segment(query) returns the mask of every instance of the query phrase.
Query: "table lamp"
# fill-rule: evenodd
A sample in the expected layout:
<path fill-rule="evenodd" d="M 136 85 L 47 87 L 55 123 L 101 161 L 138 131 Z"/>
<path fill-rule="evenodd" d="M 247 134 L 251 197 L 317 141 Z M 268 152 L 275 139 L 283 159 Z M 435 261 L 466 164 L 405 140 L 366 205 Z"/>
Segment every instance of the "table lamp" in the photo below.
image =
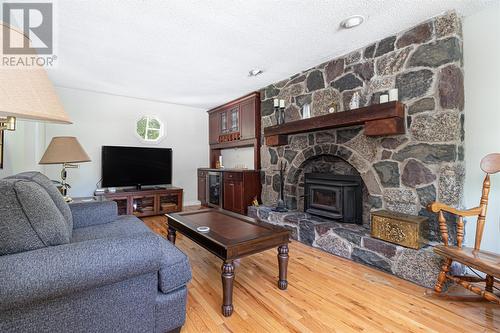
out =
<path fill-rule="evenodd" d="M 91 160 L 83 148 L 75 137 L 63 136 L 65 137 L 54 137 L 51 141 L 39 163 L 40 164 L 62 164 L 61 179 L 61 185 L 60 190 L 67 203 L 73 201 L 68 195 L 69 184 L 66 183 L 67 173 L 66 169 L 71 168 L 79 168 L 75 163 L 90 162 Z"/>
<path fill-rule="evenodd" d="M 44 68 L 39 66 L 33 66 L 25 65 L 21 62 L 17 62 L 13 65 L 3 62 L 0 65 L 0 131 L 4 130 L 13 131 L 16 129 L 16 118 L 67 124 L 72 124 L 64 110 Z M 4 23 L 0 22 L 0 45 L 4 45 L 4 37 L 10 35 L 11 44 L 16 45 L 25 45 L 24 43 L 27 38 L 22 32 Z M 7 55 L 10 57 L 17 57 L 20 55 Z"/>

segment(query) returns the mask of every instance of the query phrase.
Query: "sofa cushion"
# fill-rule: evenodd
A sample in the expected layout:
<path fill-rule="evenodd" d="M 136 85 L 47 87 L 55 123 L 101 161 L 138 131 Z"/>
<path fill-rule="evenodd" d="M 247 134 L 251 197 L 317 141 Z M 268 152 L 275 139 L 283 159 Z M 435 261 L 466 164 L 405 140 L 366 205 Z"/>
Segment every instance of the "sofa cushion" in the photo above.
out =
<path fill-rule="evenodd" d="M 65 219 L 67 226 L 70 231 L 70 233 L 73 228 L 73 221 L 71 211 L 68 204 L 65 202 L 64 198 L 59 191 L 52 181 L 46 176 L 37 171 L 26 172 L 17 174 L 4 179 L 24 179 L 32 181 L 40 185 L 46 190 L 50 197 Z"/>
<path fill-rule="evenodd" d="M 34 182 L 17 179 L 4 179 L 0 181 L 0 255 L 11 254 L 51 246 L 69 243 L 71 237 L 65 219 L 48 194 L 41 186 Z"/>
<path fill-rule="evenodd" d="M 73 243 L 82 241 L 113 237 L 120 238 L 150 232 L 150 229 L 140 220 L 134 216 L 119 216 L 116 220 L 108 223 L 95 225 L 79 228 L 73 230 L 71 242 Z"/>
<path fill-rule="evenodd" d="M 114 221 L 118 218 L 117 203 L 111 200 L 107 201 L 94 200 L 89 202 L 73 202 L 69 204 L 73 219 L 73 229 L 76 229 L 89 226 L 108 223 Z"/>

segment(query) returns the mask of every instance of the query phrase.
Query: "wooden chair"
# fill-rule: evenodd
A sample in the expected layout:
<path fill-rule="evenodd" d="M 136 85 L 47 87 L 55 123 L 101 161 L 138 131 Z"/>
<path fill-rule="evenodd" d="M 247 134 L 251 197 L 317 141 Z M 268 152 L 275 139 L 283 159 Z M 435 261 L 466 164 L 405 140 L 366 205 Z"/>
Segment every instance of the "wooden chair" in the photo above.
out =
<path fill-rule="evenodd" d="M 429 204 L 428 210 L 438 214 L 438 220 L 441 235 L 444 245 L 437 245 L 433 251 L 446 259 L 439 274 L 434 290 L 436 294 L 440 295 L 445 281 L 450 280 L 458 284 L 476 294 L 489 301 L 500 304 L 500 297 L 493 292 L 495 282 L 499 284 L 500 270 L 500 255 L 491 252 L 480 250 L 481 243 L 484 227 L 490 189 L 490 174 L 494 174 L 500 171 L 500 153 L 490 154 L 483 158 L 481 162 L 481 168 L 486 174 L 483 184 L 482 193 L 479 206 L 468 210 L 457 210 L 442 203 L 436 202 Z M 464 234 L 464 217 L 471 217 L 477 216 L 477 222 L 474 248 L 463 247 L 462 245 Z M 458 262 L 482 272 L 487 276 L 485 278 L 469 276 L 456 276 L 449 274 L 450 267 L 453 261 Z M 448 246 L 448 233 L 446 220 L 444 216 L 444 212 L 458 216 L 457 225 L 457 246 Z M 472 283 L 485 282 L 485 287 L 484 289 Z M 470 300 L 473 298 L 461 297 L 454 297 L 455 299 Z"/>

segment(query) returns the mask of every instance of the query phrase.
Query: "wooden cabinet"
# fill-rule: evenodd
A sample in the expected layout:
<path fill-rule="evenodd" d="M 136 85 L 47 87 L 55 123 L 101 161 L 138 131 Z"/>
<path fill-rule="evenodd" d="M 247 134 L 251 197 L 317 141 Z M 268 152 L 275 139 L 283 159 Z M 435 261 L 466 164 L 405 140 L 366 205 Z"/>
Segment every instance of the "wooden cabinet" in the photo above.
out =
<path fill-rule="evenodd" d="M 245 212 L 243 193 L 243 172 L 225 172 L 223 178 L 224 185 L 223 190 L 223 195 L 224 199 L 223 204 L 224 209 L 243 214 L 244 210 Z"/>
<path fill-rule="evenodd" d="M 146 216 L 154 215 L 155 211 L 158 207 L 156 205 L 156 196 L 153 194 L 146 195 L 139 194 L 132 196 L 132 214 L 139 217 Z"/>
<path fill-rule="evenodd" d="M 252 202 L 255 196 L 260 197 L 260 192 L 261 188 L 260 181 L 259 172 L 255 171 L 246 171 L 223 172 L 223 208 L 240 214 L 246 214 L 247 208 Z"/>
<path fill-rule="evenodd" d="M 129 207 L 128 202 L 129 200 L 127 196 L 123 195 L 110 196 L 104 195 L 106 198 L 112 200 L 116 202 L 118 211 L 118 215 L 131 215 L 132 213 L 132 208 L 131 204 Z"/>
<path fill-rule="evenodd" d="M 228 148 L 243 147 L 254 147 L 256 159 L 255 157 L 254 169 L 260 168 L 260 125 L 261 121 L 260 116 L 260 94 L 255 92 L 208 111 L 209 117 L 209 138 L 211 162 L 210 167 L 215 168 L 215 160 L 214 156 L 220 155 L 220 150 Z"/>
<path fill-rule="evenodd" d="M 183 189 L 175 187 L 169 187 L 167 188 L 159 189 L 137 190 L 119 190 L 114 193 L 109 193 L 99 194 L 106 198 L 106 199 L 115 201 L 118 206 L 118 215 L 133 215 L 140 217 L 159 215 L 174 212 L 178 212 L 182 211 Z"/>
<path fill-rule="evenodd" d="M 244 213 L 243 202 L 243 181 L 224 180 L 224 187 L 223 191 L 224 197 L 224 209 L 243 214 Z"/>
<path fill-rule="evenodd" d="M 217 167 L 217 162 L 224 149 L 244 147 L 252 147 L 254 151 L 254 170 L 260 170 L 261 124 L 260 107 L 261 103 L 259 92 L 254 92 L 208 111 L 209 119 L 209 152 L 210 164 L 208 168 L 198 170 L 198 200 L 204 205 L 208 205 L 207 172 Z M 260 172 L 251 170 L 220 170 L 216 170 L 223 173 L 222 182 L 217 184 L 221 187 L 222 208 L 245 215 L 247 208 L 255 197 L 259 198 L 261 191 Z"/>
<path fill-rule="evenodd" d="M 207 205 L 207 171 L 202 170 L 198 170 L 198 188 L 197 186 L 198 192 L 198 199 L 201 203 L 201 205 Z"/>
<path fill-rule="evenodd" d="M 222 179 L 221 183 L 222 191 L 222 208 L 231 211 L 242 214 L 246 214 L 247 208 L 252 202 L 255 197 L 260 198 L 261 189 L 260 172 L 252 170 L 232 170 L 201 168 L 198 171 L 198 200 L 204 205 L 208 204 L 207 176 L 209 171 L 216 171 L 222 174 Z"/>
<path fill-rule="evenodd" d="M 173 212 L 178 212 L 182 211 L 182 191 L 168 191 L 166 192 L 162 192 L 155 195 L 156 202 L 156 206 L 155 215 L 165 214 Z"/>
<path fill-rule="evenodd" d="M 213 110 L 209 111 L 209 143 L 211 144 L 234 141 L 242 139 L 250 139 L 258 137 L 260 133 L 256 133 L 256 122 L 261 120 L 256 118 L 257 112 L 256 98 L 250 98 L 237 103 L 238 104 L 230 103 L 226 106 L 219 107 Z"/>
<path fill-rule="evenodd" d="M 259 121 L 260 123 L 260 119 L 256 119 L 255 114 L 255 100 L 252 99 L 242 102 L 240 106 L 241 131 L 241 139 L 246 140 L 244 139 L 249 139 L 259 137 L 259 133 L 256 133 L 255 128 L 256 130 L 256 122 Z"/>
<path fill-rule="evenodd" d="M 217 144 L 219 139 L 220 131 L 220 124 L 219 117 L 220 117 L 218 113 L 213 113 L 209 114 L 209 144 Z"/>

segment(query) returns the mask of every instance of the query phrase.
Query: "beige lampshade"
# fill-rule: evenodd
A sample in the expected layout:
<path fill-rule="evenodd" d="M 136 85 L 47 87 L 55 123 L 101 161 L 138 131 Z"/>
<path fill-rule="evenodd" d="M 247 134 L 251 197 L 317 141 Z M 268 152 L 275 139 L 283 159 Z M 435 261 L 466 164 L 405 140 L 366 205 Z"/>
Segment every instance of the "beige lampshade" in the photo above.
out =
<path fill-rule="evenodd" d="M 75 137 L 54 137 L 51 141 L 39 163 L 40 164 L 55 164 L 72 163 L 91 162 L 90 158 L 84 150 L 83 148 Z"/>
<path fill-rule="evenodd" d="M 9 64 L 9 66 L 0 61 L 0 117 L 12 116 L 18 118 L 70 124 L 71 122 L 62 105 L 44 68 L 39 66 L 30 66 L 21 64 L 16 60 L 37 55 L 29 55 L 1 54 L 8 59 L 14 58 L 14 62 Z M 9 30 L 12 45 L 22 45 L 23 40 L 27 38 L 22 32 L 0 21 L 0 45 L 3 45 L 3 36 L 4 30 Z"/>

